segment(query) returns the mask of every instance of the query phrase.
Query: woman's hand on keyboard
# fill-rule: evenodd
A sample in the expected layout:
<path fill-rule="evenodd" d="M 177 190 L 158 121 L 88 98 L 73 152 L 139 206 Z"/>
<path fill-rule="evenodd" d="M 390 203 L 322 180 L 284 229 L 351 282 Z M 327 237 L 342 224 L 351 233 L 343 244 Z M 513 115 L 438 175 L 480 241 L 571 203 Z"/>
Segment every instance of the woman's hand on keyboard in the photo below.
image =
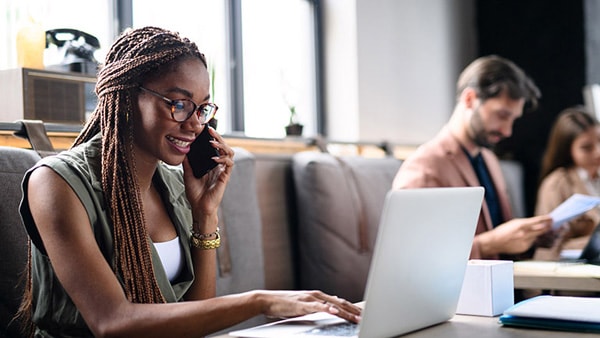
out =
<path fill-rule="evenodd" d="M 267 316 L 285 318 L 299 316 L 317 312 L 326 312 L 354 323 L 360 322 L 361 316 L 361 308 L 344 299 L 334 296 L 329 295 L 320 291 L 253 291 L 261 305 L 261 312 Z"/>

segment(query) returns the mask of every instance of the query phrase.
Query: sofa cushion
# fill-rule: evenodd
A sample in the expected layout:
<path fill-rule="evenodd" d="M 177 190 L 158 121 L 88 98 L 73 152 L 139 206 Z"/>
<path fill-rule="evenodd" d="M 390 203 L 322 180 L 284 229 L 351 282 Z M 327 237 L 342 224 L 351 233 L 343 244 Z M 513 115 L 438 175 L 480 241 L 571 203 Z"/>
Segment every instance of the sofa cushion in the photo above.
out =
<path fill-rule="evenodd" d="M 222 295 L 264 288 L 264 268 L 262 246 L 262 228 L 257 200 L 255 174 L 255 160 L 252 154 L 241 148 L 235 148 L 234 165 L 230 179 L 224 194 L 220 209 L 219 221 L 224 239 L 218 253 L 219 265 L 217 284 L 217 294 Z"/>
<path fill-rule="evenodd" d="M 319 289 L 354 302 L 362 300 L 381 213 L 386 194 L 391 188 L 393 179 L 401 164 L 400 160 L 393 158 L 367 158 L 356 156 L 336 157 L 328 153 L 310 152 L 300 152 L 293 156 L 293 170 L 297 200 L 299 256 L 300 271 L 299 276 L 301 289 Z"/>
<path fill-rule="evenodd" d="M 235 154 L 234 158 L 235 164 L 228 184 L 225 191 L 219 212 L 219 224 L 223 236 L 221 247 L 217 249 L 218 266 L 217 277 L 217 296 L 224 295 L 265 288 L 262 234 L 262 227 L 257 198 L 257 192 L 255 176 L 255 158 L 251 153 L 241 148 L 234 148 Z M 264 323 L 266 318 L 259 316 L 237 325 L 227 330 L 243 328 Z"/>
<path fill-rule="evenodd" d="M 35 164 L 41 158 L 34 150 L 0 146 L 0 182 L 2 182 L 2 192 L 0 196 L 0 237 L 2 241 L 0 248 L 0 337 L 18 337 L 18 324 L 11 321 L 19 306 L 24 288 L 22 276 L 27 264 L 28 238 L 21 220 L 18 208 L 22 195 L 21 184 L 24 172 Z"/>
<path fill-rule="evenodd" d="M 288 154 L 256 154 L 256 178 L 258 193 L 258 202 L 260 210 L 263 230 L 263 240 L 265 271 L 265 285 L 267 289 L 276 290 L 283 290 L 298 289 L 298 284 L 296 276 L 297 260 L 297 242 L 295 238 L 295 230 L 297 226 L 296 213 L 295 193 L 291 166 L 292 156 Z"/>

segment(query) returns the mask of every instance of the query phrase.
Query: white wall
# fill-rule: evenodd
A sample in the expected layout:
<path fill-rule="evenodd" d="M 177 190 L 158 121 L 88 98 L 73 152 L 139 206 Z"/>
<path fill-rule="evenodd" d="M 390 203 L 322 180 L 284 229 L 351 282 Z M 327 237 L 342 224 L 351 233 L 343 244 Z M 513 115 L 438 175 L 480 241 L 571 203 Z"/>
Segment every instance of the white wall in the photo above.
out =
<path fill-rule="evenodd" d="M 455 82 L 462 68 L 472 60 L 475 54 L 473 0 L 324 0 L 326 99 L 328 137 L 333 140 L 354 141 L 383 141 L 413 145 L 419 144 L 431 138 L 448 119 L 455 103 Z"/>

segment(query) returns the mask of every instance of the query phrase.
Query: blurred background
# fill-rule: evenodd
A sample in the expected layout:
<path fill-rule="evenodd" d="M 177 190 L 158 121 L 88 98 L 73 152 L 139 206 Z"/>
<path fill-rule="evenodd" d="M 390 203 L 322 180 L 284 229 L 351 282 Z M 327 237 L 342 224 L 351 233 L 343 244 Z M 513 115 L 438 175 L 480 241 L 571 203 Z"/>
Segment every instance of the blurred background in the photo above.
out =
<path fill-rule="evenodd" d="M 85 0 L 0 0 L 0 7 L 5 17 L 0 23 L 0 82 L 4 71 L 23 66 L 18 54 L 17 41 L 19 34 L 60 29 L 72 29 L 83 32 L 97 39 L 98 49 L 80 37 L 70 44 L 93 52 L 93 57 L 101 63 L 108 48 L 121 31 L 127 28 L 154 25 L 178 31 L 197 43 L 208 59 L 213 82 L 213 100 L 220 106 L 218 128 L 221 133 L 259 138 L 284 138 L 286 125 L 292 120 L 303 125 L 302 137 L 321 136 L 332 140 L 354 142 L 388 142 L 414 147 L 431 138 L 449 118 L 455 101 L 455 82 L 462 68 L 479 55 L 497 54 L 512 59 L 533 78 L 543 93 L 538 110 L 526 113 L 515 125 L 513 136 L 500 144 L 496 150 L 500 157 L 514 159 L 524 165 L 529 214 L 532 207 L 540 161 L 550 126 L 560 110 L 573 105 L 586 104 L 593 110 L 593 103 L 583 96 L 586 86 L 600 82 L 600 68 L 597 61 L 600 54 L 600 3 L 593 0 L 216 0 Z M 70 62 L 65 48 L 51 44 L 44 47 L 42 65 L 33 67 L 56 70 Z"/>

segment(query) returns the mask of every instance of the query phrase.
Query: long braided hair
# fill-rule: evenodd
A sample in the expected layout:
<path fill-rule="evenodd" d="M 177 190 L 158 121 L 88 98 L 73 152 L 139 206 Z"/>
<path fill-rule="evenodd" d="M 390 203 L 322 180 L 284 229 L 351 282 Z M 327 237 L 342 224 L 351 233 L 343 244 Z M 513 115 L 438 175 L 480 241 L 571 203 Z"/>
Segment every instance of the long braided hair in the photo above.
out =
<path fill-rule="evenodd" d="M 102 138 L 101 153 L 101 178 L 104 197 L 108 205 L 114 233 L 114 253 L 111 265 L 116 274 L 122 277 L 126 296 L 132 303 L 154 303 L 165 302 L 154 275 L 151 256 L 151 252 L 134 161 L 130 159 L 133 149 L 133 126 L 130 116 L 135 108 L 135 99 L 140 85 L 147 79 L 169 71 L 174 64 L 186 58 L 198 58 L 206 66 L 206 58 L 199 51 L 196 44 L 174 32 L 155 27 L 145 27 L 124 32 L 113 44 L 99 73 L 95 90 L 98 98 L 98 104 L 92 116 L 74 142 L 73 147 L 83 143 L 100 133 Z M 28 268 L 24 276 L 26 285 L 22 303 L 17 315 L 23 325 L 25 335 L 32 335 L 33 325 L 31 321 L 32 305 L 31 255 L 29 256 Z"/>
<path fill-rule="evenodd" d="M 109 205 L 114 235 L 114 257 L 113 268 L 122 278 L 127 296 L 130 301 L 138 303 L 148 303 L 165 302 L 154 276 L 150 248 L 136 172 L 135 164 L 129 159 L 133 149 L 133 126 L 129 115 L 133 112 L 135 96 L 141 83 L 148 77 L 169 69 L 169 65 L 189 57 L 199 58 L 206 67 L 206 60 L 194 43 L 176 33 L 155 27 L 146 27 L 125 32 L 117 39 L 106 57 L 106 61 L 98 75 L 96 89 L 98 100 L 97 108 L 75 142 L 75 146 L 87 141 L 100 131 L 102 139 L 102 185 L 105 198 Z"/>

